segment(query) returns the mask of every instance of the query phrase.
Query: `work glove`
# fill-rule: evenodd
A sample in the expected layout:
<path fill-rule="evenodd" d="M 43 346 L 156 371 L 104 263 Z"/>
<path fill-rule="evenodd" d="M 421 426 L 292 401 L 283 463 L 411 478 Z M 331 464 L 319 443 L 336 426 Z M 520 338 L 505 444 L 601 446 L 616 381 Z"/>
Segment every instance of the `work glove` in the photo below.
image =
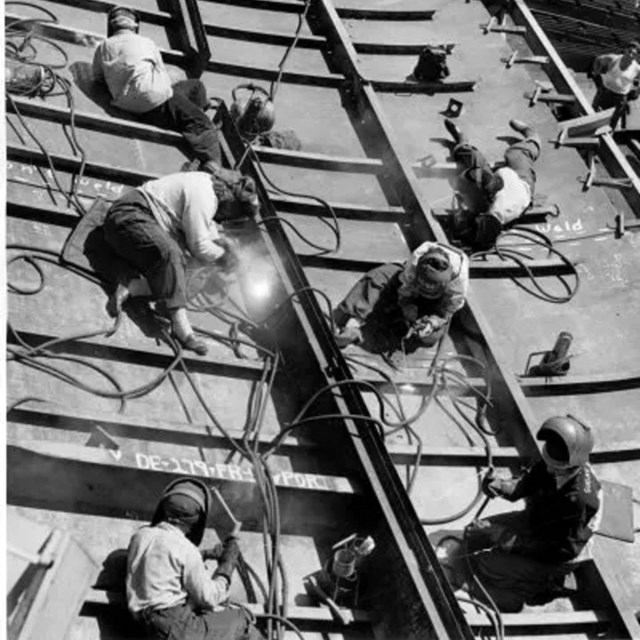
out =
<path fill-rule="evenodd" d="M 411 326 L 407 335 L 407 338 L 416 338 L 420 339 L 427 338 L 432 332 L 433 334 L 434 327 L 431 321 L 427 318 L 421 318 L 414 322 L 412 326 Z"/>
<path fill-rule="evenodd" d="M 224 545 L 221 543 L 217 543 L 214 547 L 203 549 L 201 551 L 201 555 L 203 560 L 215 560 L 219 561 L 222 557 L 224 550 Z"/>
<path fill-rule="evenodd" d="M 223 255 L 216 261 L 216 265 L 225 272 L 230 272 L 236 270 L 239 264 L 238 251 L 239 245 L 238 241 L 227 237 L 221 237 L 213 241 L 225 250 Z"/>
<path fill-rule="evenodd" d="M 411 327 L 415 324 L 418 319 L 418 306 L 415 304 L 401 301 L 400 306 L 403 317 L 406 323 Z"/>
<path fill-rule="evenodd" d="M 481 484 L 482 490 L 485 495 L 490 498 L 503 497 L 502 486 L 502 479 L 495 476 L 493 470 L 489 470 L 482 479 Z"/>
<path fill-rule="evenodd" d="M 224 576 L 230 585 L 231 579 L 239 557 L 240 550 L 236 536 L 228 536 L 225 540 L 222 546 L 222 552 L 218 562 L 218 566 L 214 572 L 213 577 Z"/>

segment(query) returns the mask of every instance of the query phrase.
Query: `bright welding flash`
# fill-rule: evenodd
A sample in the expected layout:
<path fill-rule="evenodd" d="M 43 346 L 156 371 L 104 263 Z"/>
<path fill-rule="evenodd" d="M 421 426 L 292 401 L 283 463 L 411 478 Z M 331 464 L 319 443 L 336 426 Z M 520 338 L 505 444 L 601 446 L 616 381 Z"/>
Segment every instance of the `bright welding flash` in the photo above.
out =
<path fill-rule="evenodd" d="M 265 277 L 262 277 L 255 280 L 250 284 L 249 289 L 251 297 L 255 299 L 261 301 L 267 299 L 271 293 L 271 283 L 269 279 Z"/>

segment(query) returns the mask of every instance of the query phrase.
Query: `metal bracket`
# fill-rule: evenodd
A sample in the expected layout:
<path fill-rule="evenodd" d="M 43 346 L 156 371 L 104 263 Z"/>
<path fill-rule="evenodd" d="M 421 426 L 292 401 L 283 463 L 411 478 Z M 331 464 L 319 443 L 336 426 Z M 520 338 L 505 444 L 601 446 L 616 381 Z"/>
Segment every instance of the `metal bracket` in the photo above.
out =
<path fill-rule="evenodd" d="M 589 169 L 587 174 L 583 183 L 583 190 L 586 191 L 592 186 L 598 186 L 622 189 L 630 188 L 634 187 L 630 178 L 612 178 L 608 177 L 600 178 L 596 178 L 597 173 L 596 162 L 596 155 L 591 151 L 589 162 Z"/>
<path fill-rule="evenodd" d="M 525 98 L 529 99 L 529 106 L 535 106 L 539 102 L 548 103 L 571 104 L 576 103 L 576 97 L 571 94 L 560 94 L 552 91 L 553 87 L 545 83 L 536 82 L 536 87 L 532 93 L 525 94 Z"/>
<path fill-rule="evenodd" d="M 504 16 L 499 24 L 496 17 L 492 16 L 488 23 L 480 26 L 486 36 L 489 32 L 502 33 L 508 33 L 524 35 L 527 33 L 527 27 L 515 25 L 507 25 Z"/>
<path fill-rule="evenodd" d="M 503 59 L 504 62 L 506 62 L 506 68 L 511 68 L 515 64 L 522 64 L 526 63 L 543 65 L 549 63 L 549 60 L 548 56 L 528 56 L 518 57 L 518 52 L 514 51 L 511 56 L 507 60 Z"/>

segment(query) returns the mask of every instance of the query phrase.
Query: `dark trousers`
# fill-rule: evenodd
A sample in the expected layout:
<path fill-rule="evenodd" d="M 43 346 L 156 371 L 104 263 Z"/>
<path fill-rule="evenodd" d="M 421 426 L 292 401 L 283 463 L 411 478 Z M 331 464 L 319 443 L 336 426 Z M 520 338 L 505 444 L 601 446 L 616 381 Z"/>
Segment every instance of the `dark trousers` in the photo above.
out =
<path fill-rule="evenodd" d="M 204 112 L 208 102 L 205 87 L 200 80 L 191 79 L 177 82 L 173 87 L 173 96 L 163 104 L 140 116 L 147 124 L 174 130 L 181 133 L 191 148 L 195 157 L 202 162 L 213 161 L 219 164 L 221 159 L 220 144 L 217 131 L 211 121 Z"/>
<path fill-rule="evenodd" d="M 595 111 L 603 111 L 615 107 L 614 113 L 610 122 L 610 127 L 615 128 L 620 118 L 626 115 L 628 100 L 627 95 L 615 93 L 611 91 L 602 85 L 600 85 L 597 91 L 592 104 Z M 625 126 L 624 117 L 623 119 L 623 127 Z"/>
<path fill-rule="evenodd" d="M 403 315 L 398 299 L 398 290 L 401 284 L 400 277 L 403 270 L 403 265 L 391 263 L 376 268 L 364 275 L 354 286 L 334 311 L 334 318 L 338 327 L 344 326 L 349 318 L 354 317 L 364 322 L 362 329 L 364 348 L 381 353 L 396 349 L 407 334 L 410 328 Z M 438 302 L 417 297 L 406 301 L 418 306 L 418 318 L 437 313 Z M 420 341 L 421 346 L 431 346 L 437 342 L 444 333 L 445 326 Z"/>
<path fill-rule="evenodd" d="M 228 609 L 217 612 L 211 611 L 195 612 L 190 605 L 186 604 L 146 614 L 143 618 L 149 637 L 155 640 L 263 640 L 263 636 L 251 622 L 247 613 L 240 609 Z"/>
<path fill-rule="evenodd" d="M 569 572 L 567 565 L 560 563 L 544 562 L 535 558 L 515 553 L 508 553 L 495 549 L 469 557 L 473 570 L 500 610 L 504 612 L 519 612 L 525 603 L 534 604 L 547 600 L 546 596 L 562 585 L 562 577 Z M 493 524 L 503 526 L 523 535 L 531 534 L 526 512 L 510 512 L 486 518 Z M 469 529 L 467 533 L 467 552 L 471 553 L 492 546 L 482 530 Z"/>
<path fill-rule="evenodd" d="M 186 307 L 186 278 L 184 253 L 177 243 L 156 221 L 143 195 L 135 189 L 114 202 L 107 214 L 104 225 L 104 236 L 107 243 L 117 256 L 123 260 L 139 274 L 145 277 L 155 299 L 164 304 L 167 310 Z"/>

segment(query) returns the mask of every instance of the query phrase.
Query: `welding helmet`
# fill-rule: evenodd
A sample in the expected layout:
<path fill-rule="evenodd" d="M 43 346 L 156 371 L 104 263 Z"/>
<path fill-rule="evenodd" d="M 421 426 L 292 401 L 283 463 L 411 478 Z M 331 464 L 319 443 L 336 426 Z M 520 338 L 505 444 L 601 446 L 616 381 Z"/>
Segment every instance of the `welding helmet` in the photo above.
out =
<path fill-rule="evenodd" d="M 448 254 L 441 248 L 436 246 L 429 249 L 425 254 L 420 257 L 416 266 L 415 279 L 415 286 L 421 296 L 432 299 L 441 297 L 448 285 L 454 277 L 453 270 Z"/>
<path fill-rule="evenodd" d="M 107 35 L 110 37 L 120 30 L 129 30 L 138 33 L 140 24 L 140 21 L 138 12 L 131 8 L 122 6 L 115 6 L 108 13 L 108 30 Z"/>
<path fill-rule="evenodd" d="M 542 425 L 536 437 L 544 442 L 542 450 L 542 458 L 548 466 L 558 469 L 566 469 L 582 465 L 587 462 L 594 445 L 594 439 L 591 429 L 586 425 L 571 415 L 558 416 L 547 419 Z"/>
<path fill-rule="evenodd" d="M 189 478 L 178 478 L 167 485 L 159 502 L 151 522 L 152 527 L 163 521 L 176 524 L 189 525 L 190 529 L 185 535 L 194 545 L 198 546 L 203 538 L 210 510 L 211 496 L 208 487 L 200 480 Z"/>

